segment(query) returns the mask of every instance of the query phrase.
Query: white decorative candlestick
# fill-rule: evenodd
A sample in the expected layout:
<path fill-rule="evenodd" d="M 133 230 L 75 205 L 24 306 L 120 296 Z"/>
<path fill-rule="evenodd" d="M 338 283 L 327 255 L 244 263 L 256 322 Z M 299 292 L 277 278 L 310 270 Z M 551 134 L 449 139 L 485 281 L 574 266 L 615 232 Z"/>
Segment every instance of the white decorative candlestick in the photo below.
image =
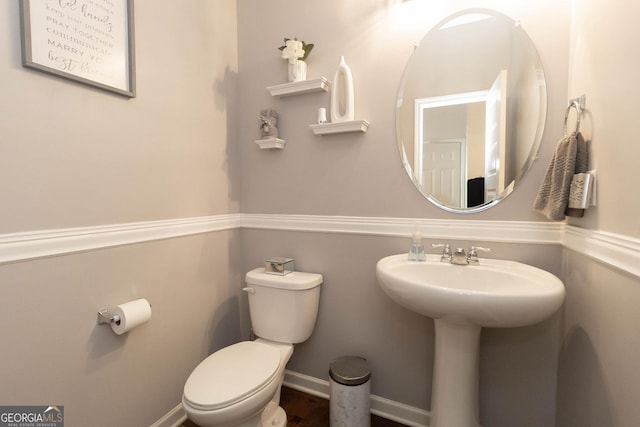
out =
<path fill-rule="evenodd" d="M 334 76 L 334 80 L 331 89 L 331 108 L 330 113 L 332 122 L 335 123 L 354 120 L 354 90 L 352 73 L 343 56 L 341 56 L 339 64 Z"/>
<path fill-rule="evenodd" d="M 318 113 L 317 123 L 319 124 L 323 124 L 327 122 L 326 108 L 319 108 Z"/>

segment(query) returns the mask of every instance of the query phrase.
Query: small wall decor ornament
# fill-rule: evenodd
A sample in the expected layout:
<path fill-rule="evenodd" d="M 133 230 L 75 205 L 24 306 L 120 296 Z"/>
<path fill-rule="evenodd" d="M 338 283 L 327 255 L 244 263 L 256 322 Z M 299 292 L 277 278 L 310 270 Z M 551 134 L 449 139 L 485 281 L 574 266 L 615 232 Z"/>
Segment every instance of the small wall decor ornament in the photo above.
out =
<path fill-rule="evenodd" d="M 306 81 L 307 73 L 307 64 L 305 61 L 309 55 L 315 44 L 308 44 L 295 38 L 293 39 L 285 38 L 284 40 L 285 44 L 278 48 L 282 53 L 281 57 L 288 60 L 288 82 Z"/>
<path fill-rule="evenodd" d="M 260 112 L 259 118 L 261 122 L 260 126 L 261 134 L 262 138 L 278 138 L 278 131 L 277 127 L 278 115 L 276 111 L 272 109 L 265 109 Z"/>
<path fill-rule="evenodd" d="M 341 56 L 339 64 L 334 76 L 334 79 L 331 88 L 331 106 L 330 113 L 332 122 L 336 123 L 354 120 L 354 89 L 352 73 L 343 56 Z"/>

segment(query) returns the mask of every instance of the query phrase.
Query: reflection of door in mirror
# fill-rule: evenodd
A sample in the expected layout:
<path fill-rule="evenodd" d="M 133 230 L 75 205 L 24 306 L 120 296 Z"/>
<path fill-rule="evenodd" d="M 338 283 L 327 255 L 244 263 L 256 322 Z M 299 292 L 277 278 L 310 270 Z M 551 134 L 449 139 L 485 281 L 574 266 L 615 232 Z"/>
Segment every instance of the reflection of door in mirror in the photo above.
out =
<path fill-rule="evenodd" d="M 468 204 L 468 184 L 469 178 L 483 177 L 485 168 L 485 144 L 486 100 L 488 91 L 471 92 L 416 100 L 416 122 L 414 152 L 414 164 L 415 178 L 432 197 L 448 206 L 462 208 L 484 203 L 484 192 L 480 195 L 481 203 Z M 477 196 L 472 200 L 478 200 Z"/>
<path fill-rule="evenodd" d="M 424 142 L 422 185 L 436 199 L 451 206 L 460 207 L 466 207 L 466 190 L 463 185 L 466 181 L 466 153 L 467 141 L 463 138 L 447 140 L 429 140 Z"/>
<path fill-rule="evenodd" d="M 504 191 L 506 183 L 505 176 L 505 170 L 506 142 L 507 89 L 507 70 L 502 70 L 494 82 L 487 95 L 486 110 L 485 162 L 484 180 L 485 188 L 485 200 L 491 200 L 495 198 Z"/>

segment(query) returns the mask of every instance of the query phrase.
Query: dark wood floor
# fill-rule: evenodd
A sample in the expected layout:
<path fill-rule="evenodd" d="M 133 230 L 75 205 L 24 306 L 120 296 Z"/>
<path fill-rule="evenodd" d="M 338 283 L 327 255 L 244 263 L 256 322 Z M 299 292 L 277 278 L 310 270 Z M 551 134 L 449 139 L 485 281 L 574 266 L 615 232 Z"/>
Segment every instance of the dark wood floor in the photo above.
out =
<path fill-rule="evenodd" d="M 329 427 L 329 401 L 325 399 L 311 395 L 286 387 L 282 387 L 281 398 L 281 405 L 287 413 L 288 422 L 286 427 Z M 371 417 L 371 427 L 404 427 L 404 425 L 373 415 Z M 197 425 L 188 420 L 183 423 L 181 427 L 197 427 Z"/>

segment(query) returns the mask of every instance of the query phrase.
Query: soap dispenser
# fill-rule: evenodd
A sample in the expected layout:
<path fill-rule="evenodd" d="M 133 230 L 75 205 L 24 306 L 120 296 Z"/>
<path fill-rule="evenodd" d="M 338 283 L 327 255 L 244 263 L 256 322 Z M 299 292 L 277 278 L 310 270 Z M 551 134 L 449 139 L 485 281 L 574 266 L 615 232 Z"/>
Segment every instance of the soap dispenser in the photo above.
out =
<path fill-rule="evenodd" d="M 409 251 L 408 258 L 409 261 L 416 261 L 421 262 L 426 261 L 426 257 L 423 243 L 422 242 L 422 235 L 418 228 L 416 224 L 416 229 L 412 236 L 412 243 Z"/>

